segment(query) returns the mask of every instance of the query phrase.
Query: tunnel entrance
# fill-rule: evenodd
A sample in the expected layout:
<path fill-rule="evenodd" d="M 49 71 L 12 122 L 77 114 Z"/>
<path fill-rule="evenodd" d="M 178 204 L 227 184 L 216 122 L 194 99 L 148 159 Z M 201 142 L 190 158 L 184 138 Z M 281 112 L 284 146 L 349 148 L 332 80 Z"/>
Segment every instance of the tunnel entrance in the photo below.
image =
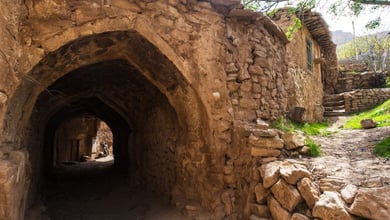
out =
<path fill-rule="evenodd" d="M 63 46 L 45 57 L 31 72 L 16 93 L 15 97 L 20 97 L 9 104 L 11 109 L 24 109 L 19 112 L 11 112 L 9 118 L 18 117 L 17 125 L 8 127 L 7 133 L 17 132 L 18 129 L 26 129 L 22 144 L 29 150 L 32 172 L 28 198 L 30 207 L 42 196 L 50 213 L 54 216 L 65 215 L 52 211 L 64 207 L 69 207 L 67 213 L 77 213 L 73 208 L 96 204 L 92 209 L 100 209 L 99 204 L 81 200 L 64 200 L 74 205 L 68 206 L 55 202 L 53 195 L 61 196 L 90 194 L 99 195 L 99 200 L 109 203 L 113 200 L 129 204 L 126 199 L 140 200 L 142 198 L 150 198 L 147 194 L 137 197 L 131 191 L 152 193 L 152 198 L 161 198 L 165 205 L 182 199 L 201 202 L 204 183 L 198 187 L 192 187 L 205 179 L 207 171 L 203 154 L 207 151 L 204 134 L 208 123 L 202 118 L 204 114 L 197 95 L 172 62 L 144 38 L 135 32 L 110 32 L 80 38 Z M 114 158 L 113 162 L 83 161 L 93 157 L 93 142 L 97 142 L 89 132 L 96 129 L 96 118 L 105 122 L 112 132 L 112 148 L 109 154 Z M 76 131 L 82 128 L 82 122 L 87 127 L 82 136 Z M 127 207 L 121 213 L 128 212 L 135 207 Z"/>
<path fill-rule="evenodd" d="M 51 85 L 39 96 L 36 106 L 38 119 L 45 112 L 56 106 L 55 111 L 49 119 L 45 131 L 44 162 L 53 161 L 44 165 L 49 181 L 47 186 L 49 190 L 47 204 L 52 217 L 63 216 L 72 212 L 71 220 L 77 212 L 73 206 L 64 204 L 57 206 L 58 200 L 49 198 L 52 194 L 56 195 L 60 192 L 74 192 L 76 197 L 86 193 L 89 200 L 92 188 L 96 194 L 111 196 L 112 190 L 124 189 L 127 184 L 127 191 L 141 186 L 140 191 L 151 192 L 168 199 L 174 185 L 176 172 L 175 146 L 180 132 L 176 114 L 165 97 L 136 70 L 123 60 L 110 60 L 82 67 L 64 76 Z M 105 121 L 112 128 L 113 138 L 113 150 L 114 164 L 101 159 L 91 161 L 81 162 L 85 159 L 91 158 L 94 143 L 97 137 L 98 117 Z M 83 205 L 86 201 L 75 200 L 71 202 L 77 207 Z M 122 187 L 117 181 L 121 183 L 126 182 Z M 88 188 L 91 184 L 97 187 Z M 102 148 L 103 156 L 107 156 Z M 124 178 L 123 173 L 128 174 Z M 85 215 L 84 210 L 80 214 Z M 88 212 L 93 215 L 93 211 Z"/>
<path fill-rule="evenodd" d="M 93 115 L 84 115 L 72 118 L 62 123 L 56 130 L 53 145 L 53 152 L 54 166 L 57 166 L 65 164 L 71 164 L 77 162 L 84 162 L 93 160 L 100 161 L 104 160 L 105 161 L 112 160 L 112 154 L 113 138 L 111 130 L 105 122 Z M 100 159 L 105 157 L 105 159 Z"/>

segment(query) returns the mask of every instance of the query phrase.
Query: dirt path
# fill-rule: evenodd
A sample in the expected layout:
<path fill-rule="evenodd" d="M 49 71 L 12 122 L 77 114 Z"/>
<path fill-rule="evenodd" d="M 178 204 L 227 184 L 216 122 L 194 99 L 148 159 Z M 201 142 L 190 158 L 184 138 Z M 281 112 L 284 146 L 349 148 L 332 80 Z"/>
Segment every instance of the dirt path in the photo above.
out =
<path fill-rule="evenodd" d="M 343 129 L 336 129 L 335 133 L 329 136 L 324 137 L 320 136 L 314 136 L 310 138 L 314 139 L 318 144 L 321 144 L 322 155 L 321 157 L 305 159 L 316 179 L 318 180 L 322 178 L 329 177 L 337 179 L 341 181 L 353 183 L 358 186 L 367 187 L 376 187 L 390 184 L 390 161 L 373 154 L 374 145 L 390 135 L 390 127 L 381 127 L 383 128 L 349 130 Z"/>
<path fill-rule="evenodd" d="M 45 194 L 45 204 L 47 208 L 47 214 L 51 220 L 94 220 L 98 219 L 103 220 L 126 220 L 130 219 L 139 220 L 153 220 L 157 219 L 166 220 L 187 220 L 178 210 L 170 206 L 167 198 L 161 198 L 157 195 L 148 193 L 141 188 L 129 188 L 127 178 L 124 176 L 112 171 L 110 161 L 105 162 L 88 162 L 65 167 L 59 170 L 55 178 L 48 182 Z"/>

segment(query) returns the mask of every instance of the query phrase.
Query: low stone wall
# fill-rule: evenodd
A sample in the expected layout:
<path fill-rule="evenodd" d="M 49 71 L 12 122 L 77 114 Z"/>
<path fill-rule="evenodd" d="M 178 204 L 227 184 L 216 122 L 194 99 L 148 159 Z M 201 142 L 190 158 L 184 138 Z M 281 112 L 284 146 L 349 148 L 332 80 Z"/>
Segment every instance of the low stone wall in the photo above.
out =
<path fill-rule="evenodd" d="M 380 72 L 382 73 L 368 72 L 359 73 L 351 72 L 340 72 L 338 77 L 338 81 L 336 87 L 336 93 L 348 92 L 353 90 L 360 89 L 366 89 L 383 87 L 386 83 L 386 79 L 390 74 L 389 72 Z"/>
<path fill-rule="evenodd" d="M 357 112 L 369 109 L 377 105 L 382 103 L 388 99 L 390 98 L 390 88 L 383 88 L 381 89 L 361 89 L 350 92 L 344 93 L 345 105 L 345 111 L 346 113 L 350 113 Z"/>
<path fill-rule="evenodd" d="M 385 219 L 390 216 L 390 211 L 388 207 L 390 195 L 390 186 L 386 185 L 381 187 L 369 188 L 360 188 L 351 184 L 344 180 L 335 180 L 330 177 L 320 179 L 314 178 L 304 162 L 293 159 L 289 159 L 286 157 L 301 157 L 304 152 L 303 136 L 298 134 L 285 133 L 272 129 L 259 130 L 254 128 L 248 138 L 248 145 L 251 149 L 252 161 L 257 161 L 252 164 L 252 176 L 249 191 L 246 210 L 250 220 L 269 219 L 294 220 L 317 219 L 355 219 L 356 217 L 372 219 Z"/>

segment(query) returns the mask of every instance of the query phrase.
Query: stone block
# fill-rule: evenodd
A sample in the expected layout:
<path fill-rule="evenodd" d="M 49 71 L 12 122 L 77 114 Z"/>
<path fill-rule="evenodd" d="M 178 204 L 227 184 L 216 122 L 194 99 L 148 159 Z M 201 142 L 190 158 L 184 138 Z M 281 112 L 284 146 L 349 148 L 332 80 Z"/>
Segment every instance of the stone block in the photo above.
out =
<path fill-rule="evenodd" d="M 268 200 L 268 202 L 272 218 L 274 219 L 281 220 L 290 220 L 291 216 L 289 212 L 282 207 L 279 203 L 274 197 L 270 196 Z"/>
<path fill-rule="evenodd" d="M 352 218 L 345 208 L 345 205 L 340 197 L 338 193 L 334 192 L 326 191 L 321 195 L 319 200 L 315 205 L 313 209 L 313 213 L 312 213 L 314 217 L 317 217 L 323 220 L 352 220 Z"/>
<path fill-rule="evenodd" d="M 281 153 L 281 151 L 277 149 L 263 148 L 251 147 L 251 156 L 256 157 L 275 157 L 280 155 Z"/>
<path fill-rule="evenodd" d="M 269 190 L 265 189 L 262 183 L 260 183 L 256 185 L 255 188 L 256 202 L 260 204 L 264 204 L 265 203 L 267 198 L 270 193 Z"/>
<path fill-rule="evenodd" d="M 319 190 L 316 186 L 309 178 L 306 177 L 302 179 L 301 180 L 297 185 L 297 187 L 301 195 L 305 201 L 307 205 L 310 209 L 312 209 L 314 205 L 319 199 L 319 194 L 320 194 Z"/>
<path fill-rule="evenodd" d="M 285 146 L 287 149 L 292 150 L 290 149 L 295 149 L 299 147 L 301 147 L 305 145 L 304 143 L 306 138 L 301 134 L 299 133 L 287 132 L 283 134 L 282 139 L 284 140 Z"/>
<path fill-rule="evenodd" d="M 343 188 L 340 193 L 341 193 L 342 198 L 346 203 L 351 204 L 353 201 L 358 189 L 355 185 L 351 184 L 349 184 Z"/>
<path fill-rule="evenodd" d="M 279 171 L 281 163 L 280 161 L 275 161 L 263 165 L 259 168 L 261 175 L 263 179 L 263 184 L 264 188 L 268 189 L 270 187 L 279 180 Z"/>
<path fill-rule="evenodd" d="M 311 174 L 304 165 L 285 162 L 284 162 L 280 168 L 280 174 L 283 179 L 288 183 L 291 184 L 296 185 L 299 180 L 305 177 L 309 178 L 313 178 L 311 176 Z"/>
<path fill-rule="evenodd" d="M 259 148 L 266 148 L 282 149 L 284 145 L 284 144 L 283 140 L 278 137 L 269 138 L 259 137 L 254 136 L 256 135 L 251 134 L 249 137 L 249 142 L 250 146 L 256 147 Z"/>
<path fill-rule="evenodd" d="M 292 212 L 301 201 L 303 201 L 301 196 L 297 189 L 293 186 L 284 181 L 284 180 L 280 179 L 279 181 L 272 186 L 271 190 L 276 200 L 280 203 L 283 208 L 291 212 Z"/>
<path fill-rule="evenodd" d="M 251 212 L 255 215 L 262 218 L 269 218 L 271 216 L 270 213 L 269 209 L 267 205 L 251 204 Z"/>
<path fill-rule="evenodd" d="M 355 215 L 364 217 L 368 219 L 382 220 L 383 219 L 389 219 L 390 215 L 390 186 L 386 186 L 379 188 L 363 188 L 359 189 L 355 197 L 355 199 L 350 208 L 350 212 Z"/>
<path fill-rule="evenodd" d="M 291 218 L 290 220 L 310 220 L 310 218 L 302 214 L 298 213 L 294 213 Z"/>

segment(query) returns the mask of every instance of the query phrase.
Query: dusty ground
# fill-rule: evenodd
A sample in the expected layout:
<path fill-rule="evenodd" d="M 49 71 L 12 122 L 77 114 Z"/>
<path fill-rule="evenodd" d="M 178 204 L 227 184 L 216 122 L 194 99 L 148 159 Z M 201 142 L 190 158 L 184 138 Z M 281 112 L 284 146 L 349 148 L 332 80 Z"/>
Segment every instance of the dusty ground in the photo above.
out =
<path fill-rule="evenodd" d="M 114 172 L 112 168 L 113 161 L 106 157 L 94 162 L 80 163 L 63 167 L 48 181 L 44 192 L 45 196 L 44 203 L 46 207 L 46 214 L 53 220 L 126 220 L 130 219 L 139 220 L 179 220 L 194 219 L 185 217 L 175 208 L 169 205 L 168 198 L 161 198 L 157 195 L 145 192 L 143 188 L 129 188 L 128 180 L 126 176 Z M 325 137 L 319 136 L 312 137 L 317 143 L 321 144 L 322 157 L 303 159 L 308 165 L 318 182 L 324 178 L 330 178 L 337 182 L 352 183 L 358 186 L 367 187 L 376 187 L 384 185 L 390 185 L 390 161 L 376 156 L 371 152 L 375 144 L 390 135 L 390 127 L 378 128 L 366 130 L 345 130 L 339 128 L 343 121 L 339 121 L 332 126 L 333 134 Z M 208 219 L 204 215 L 201 219 Z"/>
<path fill-rule="evenodd" d="M 364 130 L 364 129 L 351 130 L 341 129 L 340 126 L 345 119 L 335 123 L 331 128 L 335 133 L 329 136 L 324 137 L 320 136 L 315 136 L 311 137 L 318 143 L 321 144 L 322 156 L 315 158 L 305 159 L 317 179 L 328 177 L 333 177 L 341 181 L 353 183 L 358 186 L 367 187 L 375 187 L 390 184 L 390 161 L 373 154 L 374 145 L 390 135 L 390 127 L 377 128 Z"/>
<path fill-rule="evenodd" d="M 167 198 L 162 198 L 157 195 L 145 192 L 142 188 L 129 188 L 126 176 L 114 172 L 111 166 L 113 161 L 103 159 L 99 162 L 87 162 L 80 164 L 69 165 L 58 170 L 55 176 L 47 183 L 47 187 L 45 191 L 45 198 L 46 214 L 53 220 L 127 220 L 131 219 L 138 220 L 153 220 L 157 219 L 166 220 L 183 220 L 190 219 L 181 215 L 179 211 L 173 207 L 169 206 L 169 202 Z"/>

